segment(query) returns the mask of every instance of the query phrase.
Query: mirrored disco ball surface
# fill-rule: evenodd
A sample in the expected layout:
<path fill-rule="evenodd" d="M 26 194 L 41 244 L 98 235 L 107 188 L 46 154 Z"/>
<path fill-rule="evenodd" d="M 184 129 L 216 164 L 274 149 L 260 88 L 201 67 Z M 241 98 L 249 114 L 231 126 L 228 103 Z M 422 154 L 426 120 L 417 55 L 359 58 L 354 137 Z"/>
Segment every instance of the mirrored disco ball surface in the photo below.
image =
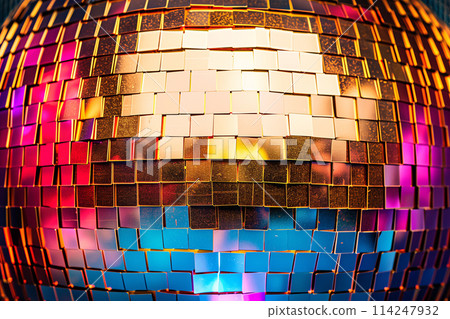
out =
<path fill-rule="evenodd" d="M 448 126 L 450 122 L 450 32 L 418 0 L 374 0 L 332 2 L 301 0 L 127 0 L 116 1 L 32 0 L 23 2 L 2 26 L 0 37 L 0 295 L 3 300 L 445 300 L 449 298 L 450 155 Z"/>

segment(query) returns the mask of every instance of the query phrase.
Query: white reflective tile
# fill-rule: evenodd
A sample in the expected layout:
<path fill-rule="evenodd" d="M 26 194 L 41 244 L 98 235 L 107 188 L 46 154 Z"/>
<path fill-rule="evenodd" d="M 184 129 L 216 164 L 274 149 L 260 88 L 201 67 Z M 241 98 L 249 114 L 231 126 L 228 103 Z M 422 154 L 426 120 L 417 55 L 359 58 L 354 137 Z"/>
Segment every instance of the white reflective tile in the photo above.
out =
<path fill-rule="evenodd" d="M 298 95 L 284 94 L 283 96 L 284 108 L 284 113 L 287 114 L 311 114 L 310 105 L 310 97 L 308 96 Z"/>
<path fill-rule="evenodd" d="M 247 70 L 251 70 L 254 69 L 254 62 L 253 51 L 235 51 L 233 55 L 233 69 Z"/>
<path fill-rule="evenodd" d="M 236 136 L 238 133 L 238 119 L 237 115 L 233 115 L 232 114 L 228 115 L 214 115 L 214 136 Z"/>
<path fill-rule="evenodd" d="M 211 114 L 207 114 L 203 115 L 197 115 L 191 116 L 191 131 L 190 136 L 195 137 L 208 137 L 213 135 L 213 115 Z"/>
<path fill-rule="evenodd" d="M 266 92 L 260 92 L 260 113 L 267 114 L 284 114 L 284 100 L 283 95 L 282 93 Z"/>
<path fill-rule="evenodd" d="M 208 45 L 208 31 L 192 30 L 185 30 L 184 34 L 183 35 L 183 40 L 182 47 L 188 49 L 207 49 Z"/>
<path fill-rule="evenodd" d="M 167 72 L 166 92 L 171 92 L 176 91 L 180 92 L 185 91 L 189 91 L 190 87 L 190 71 L 179 71 L 175 72 Z"/>
<path fill-rule="evenodd" d="M 323 56 L 319 54 L 300 52 L 300 70 L 304 72 L 317 73 L 323 73 Z"/>
<path fill-rule="evenodd" d="M 208 48 L 212 49 L 215 48 L 232 48 L 234 43 L 233 33 L 231 28 L 226 28 L 228 29 L 218 29 L 208 30 Z"/>
<path fill-rule="evenodd" d="M 245 90 L 254 91 L 252 90 L 259 91 L 268 91 L 269 89 L 268 72 L 258 71 L 243 71 L 242 74 L 242 81 L 243 89 Z"/>
<path fill-rule="evenodd" d="M 314 74 L 298 73 L 293 73 L 293 91 L 294 93 L 303 94 L 317 94 L 317 91 L 316 78 Z"/>
<path fill-rule="evenodd" d="M 244 92 L 232 92 L 232 113 L 258 113 L 258 95 L 257 91 L 251 92 L 242 91 Z"/>
<path fill-rule="evenodd" d="M 146 116 L 140 116 L 139 119 L 139 131 L 138 136 L 141 137 L 158 137 L 162 135 L 162 116 L 160 115 L 150 115 Z"/>
<path fill-rule="evenodd" d="M 155 109 L 154 113 L 157 114 L 178 114 L 179 112 L 179 92 L 173 92 L 169 93 L 158 93 L 156 94 L 155 105 Z"/>
<path fill-rule="evenodd" d="M 185 53 L 185 69 L 188 70 L 206 70 L 208 69 L 209 59 L 209 51 L 207 50 L 186 50 Z"/>
<path fill-rule="evenodd" d="M 356 119 L 355 99 L 354 98 L 344 97 L 335 97 L 336 116 L 340 118 L 345 118 Z"/>
<path fill-rule="evenodd" d="M 242 76 L 241 71 L 237 70 L 232 70 L 234 71 L 219 71 L 216 73 L 217 89 L 219 91 L 238 91 L 242 90 Z"/>
<path fill-rule="evenodd" d="M 164 136 L 183 136 L 185 137 L 189 136 L 190 132 L 190 116 L 188 115 L 167 115 L 166 117 L 165 115 L 164 132 Z"/>
<path fill-rule="evenodd" d="M 214 70 L 193 70 L 191 73 L 191 91 L 215 91 L 216 89 L 216 71 Z"/>
<path fill-rule="evenodd" d="M 158 159 L 165 159 L 169 160 L 174 159 L 183 159 L 184 141 L 184 137 L 162 137 L 158 142 Z"/>
<path fill-rule="evenodd" d="M 293 48 L 295 51 L 308 52 L 319 53 L 320 49 L 319 38 L 317 34 L 313 34 L 294 32 L 293 37 Z"/>
<path fill-rule="evenodd" d="M 334 105 L 333 101 L 331 97 L 325 96 L 314 95 L 312 96 L 311 97 L 311 113 L 313 116 L 324 117 L 333 117 L 334 115 Z"/>
<path fill-rule="evenodd" d="M 312 117 L 311 115 L 297 114 L 289 114 L 289 121 L 290 135 L 293 136 L 313 136 L 313 124 Z"/>
<path fill-rule="evenodd" d="M 254 52 L 254 69 L 269 70 L 274 70 L 278 69 L 277 51 L 267 50 L 256 49 L 252 52 Z"/>
<path fill-rule="evenodd" d="M 274 71 L 269 71 L 269 75 L 270 91 L 286 93 L 292 93 L 293 91 L 292 78 L 292 73 L 290 72 Z"/>
<path fill-rule="evenodd" d="M 230 97 L 231 95 L 229 91 L 225 91 L 221 92 L 206 92 L 205 105 L 205 113 L 216 114 L 224 113 L 227 114 L 231 112 L 230 101 Z"/>
<path fill-rule="evenodd" d="M 357 141 L 357 130 L 356 121 L 351 119 L 344 119 L 334 118 L 335 130 L 335 134 L 337 139 L 341 139 Z"/>
<path fill-rule="evenodd" d="M 146 72 L 159 71 L 161 67 L 161 53 L 157 52 L 159 53 L 144 53 L 139 55 L 139 57 L 137 69 L 139 72 Z"/>
<path fill-rule="evenodd" d="M 233 47 L 236 48 L 252 48 L 257 46 L 257 34 L 255 29 L 235 29 L 232 31 L 233 39 Z"/>
<path fill-rule="evenodd" d="M 330 138 L 335 138 L 334 122 L 332 118 L 313 117 L 313 137 Z"/>
<path fill-rule="evenodd" d="M 288 71 L 300 71 L 300 57 L 298 52 L 292 51 L 278 51 L 278 66 L 279 70 Z"/>
<path fill-rule="evenodd" d="M 357 98 L 357 101 L 356 106 L 357 104 L 358 117 L 359 119 L 376 120 L 377 120 L 376 100 L 367 99 Z"/>
<path fill-rule="evenodd" d="M 160 41 L 159 46 L 159 50 L 164 51 L 164 50 L 168 50 L 181 49 L 182 47 L 183 31 L 161 31 Z"/>
<path fill-rule="evenodd" d="M 139 35 L 138 46 L 137 50 L 138 52 L 149 51 L 153 51 L 159 49 L 160 31 L 150 31 L 148 32 L 140 32 Z"/>
<path fill-rule="evenodd" d="M 262 118 L 260 114 L 239 114 L 238 117 L 238 136 L 245 137 L 261 137 L 262 135 Z"/>
<path fill-rule="evenodd" d="M 177 51 L 173 52 L 164 52 L 162 53 L 161 66 L 161 70 L 167 70 L 165 71 L 174 70 L 184 70 L 185 68 L 185 52 L 183 51 Z"/>
<path fill-rule="evenodd" d="M 316 74 L 317 84 L 318 94 L 327 95 L 340 95 L 339 84 L 337 75 L 327 74 Z"/>
<path fill-rule="evenodd" d="M 204 113 L 205 108 L 204 107 L 205 100 L 205 96 L 204 92 L 196 91 L 198 92 L 181 92 L 180 105 L 180 113 L 196 114 L 200 114 Z"/>
<path fill-rule="evenodd" d="M 209 69 L 220 70 L 229 70 L 233 69 L 233 52 L 231 51 L 216 51 L 212 50 L 209 54 L 208 63 L 208 67 Z"/>
<path fill-rule="evenodd" d="M 166 81 L 166 72 L 153 72 L 151 73 L 145 73 L 143 77 L 143 87 L 142 92 L 163 92 L 165 91 Z"/>
<path fill-rule="evenodd" d="M 127 95 L 123 97 L 123 102 L 122 115 L 142 115 L 153 114 L 154 110 L 154 93 L 142 93 L 135 95 Z M 125 109 L 129 109 L 128 114 L 123 113 Z"/>
<path fill-rule="evenodd" d="M 288 135 L 288 120 L 287 116 L 283 115 L 262 115 L 263 136 L 278 136 L 283 137 Z"/>
<path fill-rule="evenodd" d="M 275 29 L 270 29 L 270 47 L 274 49 L 285 50 L 292 50 L 293 48 L 293 33 L 294 32 L 290 31 Z"/>
<path fill-rule="evenodd" d="M 270 32 L 268 29 L 262 28 L 255 28 L 256 34 L 256 46 L 262 48 L 269 48 L 270 46 Z"/>

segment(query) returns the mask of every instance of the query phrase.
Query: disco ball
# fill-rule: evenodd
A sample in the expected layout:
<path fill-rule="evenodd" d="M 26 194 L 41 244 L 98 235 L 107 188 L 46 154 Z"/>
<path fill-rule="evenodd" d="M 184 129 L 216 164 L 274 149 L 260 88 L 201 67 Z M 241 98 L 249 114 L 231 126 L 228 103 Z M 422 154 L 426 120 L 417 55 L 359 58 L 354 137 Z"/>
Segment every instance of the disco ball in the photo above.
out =
<path fill-rule="evenodd" d="M 343 0 L 339 2 L 301 0 L 24 0 L 5 22 L 0 32 L 0 273 L 0 297 L 7 300 L 448 300 L 450 292 L 449 209 L 450 155 L 448 126 L 450 122 L 450 33 L 420 1 Z"/>

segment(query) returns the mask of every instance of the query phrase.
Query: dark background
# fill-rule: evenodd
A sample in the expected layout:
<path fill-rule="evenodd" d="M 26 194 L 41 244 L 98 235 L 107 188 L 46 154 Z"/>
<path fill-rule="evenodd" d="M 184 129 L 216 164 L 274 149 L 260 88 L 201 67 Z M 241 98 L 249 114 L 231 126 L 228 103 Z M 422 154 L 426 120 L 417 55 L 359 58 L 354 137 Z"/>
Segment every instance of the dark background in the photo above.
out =
<path fill-rule="evenodd" d="M 450 25 L 450 0 L 422 0 L 436 15 L 448 25 Z"/>
<path fill-rule="evenodd" d="M 4 23 L 3 22 L 7 17 L 8 16 L 10 11 L 21 1 L 19 0 L 0 0 L 0 23 Z"/>

